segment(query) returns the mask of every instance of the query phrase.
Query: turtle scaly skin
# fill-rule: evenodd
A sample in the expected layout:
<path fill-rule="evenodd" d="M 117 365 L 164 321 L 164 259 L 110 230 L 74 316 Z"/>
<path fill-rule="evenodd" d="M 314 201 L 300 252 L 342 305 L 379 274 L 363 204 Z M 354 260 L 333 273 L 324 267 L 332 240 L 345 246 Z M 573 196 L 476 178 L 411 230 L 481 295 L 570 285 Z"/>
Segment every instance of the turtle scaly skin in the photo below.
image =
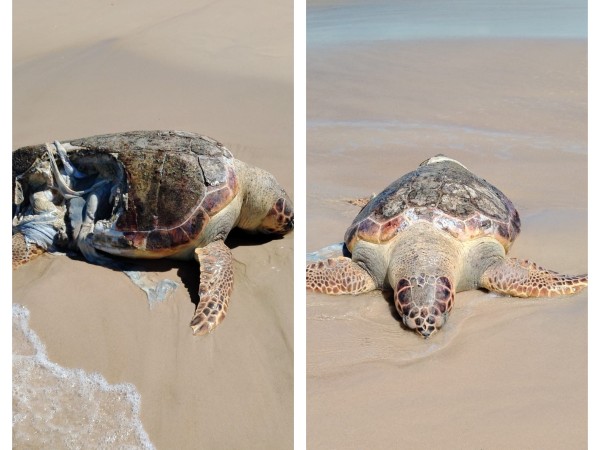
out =
<path fill-rule="evenodd" d="M 534 263 L 507 258 L 506 254 L 520 231 L 520 216 L 511 201 L 498 189 L 472 173 L 458 161 L 439 155 L 424 161 L 416 170 L 401 177 L 365 204 L 346 232 L 345 245 L 352 257 L 341 256 L 309 263 L 306 268 L 307 288 L 313 291 L 331 294 L 357 294 L 387 287 L 393 287 L 395 306 L 405 325 L 427 338 L 441 328 L 447 320 L 458 292 L 480 288 L 506 295 L 521 297 L 544 297 L 575 294 L 587 286 L 587 275 L 570 276 L 547 270 Z"/>
<path fill-rule="evenodd" d="M 138 131 L 103 135 L 26 147 L 13 151 L 13 269 L 49 249 L 78 250 L 89 262 L 117 267 L 110 255 L 141 259 L 171 258 L 197 261 L 200 265 L 200 300 L 191 324 L 194 334 L 204 334 L 212 331 L 225 317 L 233 284 L 233 256 L 223 242 L 234 227 L 253 232 L 281 235 L 293 230 L 293 206 L 288 196 L 270 173 L 237 160 L 225 146 L 211 138 L 194 133 L 169 131 Z"/>

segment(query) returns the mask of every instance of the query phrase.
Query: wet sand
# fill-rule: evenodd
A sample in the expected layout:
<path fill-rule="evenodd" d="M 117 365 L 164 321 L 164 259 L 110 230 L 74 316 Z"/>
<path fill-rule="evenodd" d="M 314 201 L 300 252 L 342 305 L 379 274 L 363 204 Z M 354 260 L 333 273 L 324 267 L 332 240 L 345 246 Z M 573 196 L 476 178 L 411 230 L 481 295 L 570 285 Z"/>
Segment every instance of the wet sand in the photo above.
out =
<path fill-rule="evenodd" d="M 587 46 L 584 40 L 491 40 L 472 39 L 359 44 L 309 48 L 307 63 L 307 244 L 309 252 L 340 241 L 358 209 L 343 200 L 376 193 L 426 159 L 441 152 L 456 159 L 503 191 L 519 210 L 523 228 L 510 252 L 513 257 L 529 259 L 554 270 L 572 274 L 587 273 Z M 354 297 L 307 294 L 307 447 L 312 449 L 357 448 L 587 448 L 587 291 L 569 298 L 519 300 L 477 291 L 460 293 L 448 322 L 442 330 L 427 341 L 402 328 L 388 293 L 378 291 Z"/>
<path fill-rule="evenodd" d="M 266 0 L 250 5 L 243 2 L 108 2 L 75 5 L 64 1 L 45 6 L 29 0 L 14 5 L 13 82 L 13 147 L 112 132 L 145 129 L 177 129 L 202 133 L 220 140 L 237 158 L 272 172 L 293 198 L 293 145 L 292 4 Z M 148 273 L 180 283 L 172 298 L 150 309 L 145 294 L 121 273 L 66 256 L 45 255 L 13 273 L 13 301 L 30 311 L 29 325 L 45 346 L 48 360 L 64 368 L 100 374 L 108 384 L 133 384 L 141 400 L 141 424 L 155 448 L 291 448 L 293 444 L 293 235 L 265 242 L 237 235 L 227 242 L 233 247 L 235 280 L 228 316 L 211 336 L 193 337 L 189 325 L 197 300 L 199 270 L 195 263 L 148 262 Z M 34 422 L 36 400 L 31 398 L 24 421 L 21 416 L 13 431 L 14 446 L 62 446 L 78 425 L 69 423 L 69 414 L 60 408 L 53 419 L 60 427 Z M 87 445 L 98 446 L 106 437 L 106 425 L 111 423 L 110 406 L 98 415 L 85 438 Z M 40 396 L 61 388 L 49 383 L 31 394 Z M 21 383 L 20 364 L 14 365 L 13 384 Z M 20 340 L 13 352 L 19 356 L 27 346 Z M 130 443 L 116 440 L 111 445 Z"/>

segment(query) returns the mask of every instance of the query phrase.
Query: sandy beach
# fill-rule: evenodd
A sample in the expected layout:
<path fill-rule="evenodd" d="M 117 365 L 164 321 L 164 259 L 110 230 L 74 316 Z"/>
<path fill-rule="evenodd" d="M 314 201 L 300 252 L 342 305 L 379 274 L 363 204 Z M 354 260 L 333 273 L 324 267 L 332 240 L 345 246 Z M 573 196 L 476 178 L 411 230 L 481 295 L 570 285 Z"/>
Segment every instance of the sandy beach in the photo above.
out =
<path fill-rule="evenodd" d="M 228 240 L 234 254 L 235 285 L 227 318 L 212 335 L 193 337 L 189 326 L 198 298 L 198 267 L 193 263 L 163 261 L 148 263 L 147 275 L 179 283 L 170 299 L 150 308 L 145 294 L 122 273 L 62 255 L 44 255 L 13 273 L 13 303 L 19 305 L 13 309 L 13 448 L 152 448 L 162 449 L 291 448 L 293 444 L 293 234 L 263 243 L 239 234 Z M 293 32 L 292 3 L 266 0 L 251 4 L 237 1 L 120 2 L 110 1 L 77 3 L 60 0 L 47 5 L 27 0 L 13 4 L 13 149 L 26 145 L 129 130 L 175 129 L 201 133 L 222 141 L 237 158 L 272 172 L 293 199 Z"/>
<path fill-rule="evenodd" d="M 459 161 L 503 191 L 513 201 L 521 216 L 522 230 L 510 252 L 513 257 L 526 258 L 557 271 L 576 274 L 587 273 L 587 45 L 585 39 L 477 38 L 410 40 L 357 40 L 309 45 L 307 63 L 307 244 L 309 253 L 339 241 L 359 209 L 344 201 L 378 192 L 429 157 L 442 153 Z M 442 330 L 427 341 L 401 328 L 388 294 L 379 291 L 354 297 L 307 293 L 307 448 L 315 449 L 372 448 L 419 448 L 484 449 L 515 448 L 587 448 L 587 291 L 573 297 L 552 299 L 514 299 L 477 291 L 459 293 L 449 321 Z M 350 4 L 345 2 L 309 2 L 309 7 Z M 337 35 L 329 29 L 322 39 Z"/>

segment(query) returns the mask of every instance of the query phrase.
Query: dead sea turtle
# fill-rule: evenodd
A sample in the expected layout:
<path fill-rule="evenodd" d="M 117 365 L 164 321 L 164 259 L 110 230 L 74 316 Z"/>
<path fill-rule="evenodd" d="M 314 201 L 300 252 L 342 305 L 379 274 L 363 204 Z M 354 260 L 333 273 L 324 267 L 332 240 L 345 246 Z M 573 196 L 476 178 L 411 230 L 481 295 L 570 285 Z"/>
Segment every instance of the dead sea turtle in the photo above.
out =
<path fill-rule="evenodd" d="M 425 161 L 415 170 L 398 179 L 366 204 L 346 231 L 345 244 L 351 255 L 319 260 L 306 265 L 307 289 L 328 294 L 358 294 L 390 286 L 394 289 L 395 306 L 405 325 L 427 338 L 444 325 L 453 306 L 456 292 L 480 288 L 499 293 L 519 297 L 546 297 L 578 293 L 587 285 L 587 275 L 570 276 L 547 270 L 531 262 L 507 258 L 506 253 L 520 231 L 519 215 L 510 200 L 495 187 L 472 173 L 459 162 L 439 154 Z"/>
<path fill-rule="evenodd" d="M 211 331 L 225 318 L 233 282 L 233 257 L 224 240 L 234 227 L 256 232 L 283 235 L 293 229 L 293 208 L 290 199 L 271 174 L 235 159 L 227 148 L 213 139 L 193 133 L 177 131 L 137 131 L 104 135 L 21 148 L 13 152 L 13 269 L 49 249 L 77 249 L 89 262 L 112 265 L 114 261 L 106 254 L 135 258 L 161 258 L 196 259 L 200 265 L 200 300 L 191 324 L 194 334 L 200 335 Z"/>

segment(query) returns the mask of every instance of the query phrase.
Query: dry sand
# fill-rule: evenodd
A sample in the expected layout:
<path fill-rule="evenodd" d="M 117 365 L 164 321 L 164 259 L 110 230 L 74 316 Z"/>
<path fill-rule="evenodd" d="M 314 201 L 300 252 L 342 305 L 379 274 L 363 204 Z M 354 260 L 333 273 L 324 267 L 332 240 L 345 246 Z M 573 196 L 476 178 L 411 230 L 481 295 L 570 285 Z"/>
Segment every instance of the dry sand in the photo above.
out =
<path fill-rule="evenodd" d="M 309 252 L 340 241 L 358 209 L 342 200 L 376 193 L 427 158 L 441 152 L 454 158 L 505 192 L 520 212 L 523 230 L 509 253 L 516 258 L 527 258 L 552 269 L 575 274 L 587 272 L 587 44 L 581 40 L 458 40 L 446 41 L 383 43 L 309 49 L 307 63 L 308 104 L 307 165 L 307 244 Z M 541 448 L 587 448 L 587 291 L 569 298 L 520 300 L 474 291 L 459 294 L 447 326 L 427 341 L 402 328 L 385 295 L 378 291 L 355 297 L 334 297 L 309 293 L 307 300 L 307 447 L 313 449 L 378 448 L 450 448 L 454 449 Z"/>
<path fill-rule="evenodd" d="M 250 3 L 237 1 L 100 1 L 71 2 L 62 0 L 42 4 L 29 0 L 14 3 L 13 82 L 13 147 L 111 132 L 142 129 L 176 129 L 199 132 L 220 140 L 240 159 L 272 172 L 293 198 L 293 131 L 292 2 L 262 0 Z M 293 439 L 293 234 L 264 244 L 240 237 L 231 241 L 235 262 L 235 284 L 228 317 L 209 337 L 193 337 L 189 325 L 197 299 L 198 269 L 193 263 L 167 262 L 149 265 L 149 270 L 181 284 L 171 298 L 150 310 L 144 294 L 123 274 L 67 257 L 46 255 L 13 273 L 13 301 L 30 310 L 30 326 L 45 346 L 49 360 L 63 367 L 101 373 L 108 384 L 131 383 L 141 397 L 141 423 L 156 448 L 292 448 Z M 54 420 L 63 427 L 30 426 L 37 412 L 34 405 L 29 418 L 20 416 L 13 430 L 14 447 L 60 447 L 61 433 L 75 433 L 76 424 L 68 424 L 68 414 L 59 411 Z M 99 446 L 102 421 L 109 423 L 110 407 L 84 437 L 88 446 Z M 13 382 L 19 385 L 18 369 Z M 44 434 L 55 435 L 44 442 Z"/>

